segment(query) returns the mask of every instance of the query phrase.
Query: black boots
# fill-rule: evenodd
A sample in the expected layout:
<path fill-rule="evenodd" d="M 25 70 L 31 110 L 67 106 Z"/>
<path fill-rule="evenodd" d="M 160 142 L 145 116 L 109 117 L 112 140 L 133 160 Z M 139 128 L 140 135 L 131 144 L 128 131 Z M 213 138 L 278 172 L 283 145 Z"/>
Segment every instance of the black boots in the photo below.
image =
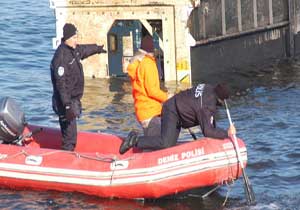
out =
<path fill-rule="evenodd" d="M 137 144 L 138 138 L 138 133 L 135 131 L 131 131 L 126 138 L 122 143 L 120 147 L 119 152 L 120 154 L 124 154 L 126 152 L 131 148 Z"/>

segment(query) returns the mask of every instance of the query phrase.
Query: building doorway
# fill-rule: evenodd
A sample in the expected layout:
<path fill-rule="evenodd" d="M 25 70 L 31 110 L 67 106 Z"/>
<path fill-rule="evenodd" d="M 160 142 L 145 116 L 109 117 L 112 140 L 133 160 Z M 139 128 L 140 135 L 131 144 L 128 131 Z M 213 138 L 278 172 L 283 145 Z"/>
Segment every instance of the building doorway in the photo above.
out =
<path fill-rule="evenodd" d="M 149 20 L 145 21 L 137 20 L 116 20 L 113 24 L 108 33 L 107 39 L 108 41 L 108 58 L 109 76 L 116 77 L 121 77 L 127 75 L 127 67 L 131 59 L 134 55 L 136 51 L 140 48 L 142 39 L 145 35 L 149 34 L 153 37 L 154 47 L 154 52 L 157 62 L 157 66 L 159 71 L 160 79 L 163 80 L 164 78 L 164 59 L 163 46 L 162 36 L 163 38 L 162 29 L 162 20 Z"/>

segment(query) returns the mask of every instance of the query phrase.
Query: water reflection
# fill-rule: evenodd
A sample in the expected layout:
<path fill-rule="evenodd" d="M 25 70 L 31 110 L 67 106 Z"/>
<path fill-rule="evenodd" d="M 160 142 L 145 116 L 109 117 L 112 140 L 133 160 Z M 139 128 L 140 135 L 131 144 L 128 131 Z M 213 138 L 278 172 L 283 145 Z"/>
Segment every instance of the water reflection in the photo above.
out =
<path fill-rule="evenodd" d="M 125 133 L 127 134 L 130 129 L 135 127 L 139 127 L 134 115 L 133 99 L 131 95 L 131 86 L 129 80 L 126 78 L 112 78 L 110 79 L 86 79 L 86 83 L 84 96 L 82 100 L 83 108 L 83 115 L 79 122 L 79 129 L 100 132 L 106 132 L 116 134 Z"/>
<path fill-rule="evenodd" d="M 81 130 L 96 132 L 103 132 L 126 136 L 131 129 L 137 130 L 141 133 L 143 133 L 141 127 L 137 121 L 135 116 L 134 105 L 131 86 L 129 78 L 125 77 L 120 78 L 98 79 L 85 78 L 85 89 L 82 101 L 83 107 L 83 112 L 82 116 L 79 120 L 78 126 L 80 131 Z M 163 83 L 162 88 L 174 93 L 187 88 L 191 86 L 185 84 L 179 85 L 174 82 L 170 82 L 168 83 Z M 190 139 L 191 137 L 187 130 L 183 130 L 180 136 L 180 139 L 185 140 Z M 200 135 L 200 129 L 194 131 Z"/>
<path fill-rule="evenodd" d="M 247 169 L 247 173 L 251 181 L 258 200 L 258 206 L 249 208 L 245 206 L 245 201 L 242 178 L 236 181 L 230 192 L 226 208 L 222 206 L 228 191 L 228 187 L 223 187 L 211 196 L 204 200 L 198 197 L 202 194 L 198 192 L 174 198 L 151 200 L 144 203 L 131 201 L 102 199 L 95 197 L 72 193 L 46 192 L 38 193 L 31 191 L 18 192 L 12 191 L 0 191 L 1 204 L 0 208 L 7 209 L 111 209 L 115 210 L 120 209 L 149 209 L 186 210 L 239 209 L 296 209 L 300 201 L 298 197 L 300 187 L 299 166 L 300 142 L 299 144 L 300 130 L 299 124 L 300 118 L 300 105 L 299 101 L 300 93 L 300 61 L 296 60 L 280 62 L 272 67 L 274 71 L 268 70 L 249 78 L 249 83 L 243 83 L 248 75 L 236 74 L 234 81 L 228 80 L 233 92 L 234 96 L 229 100 L 232 118 L 236 125 L 239 137 L 242 137 L 247 145 L 249 162 Z M 142 131 L 135 118 L 130 81 L 126 78 L 98 79 L 86 79 L 85 93 L 82 101 L 84 109 L 82 117 L 79 121 L 79 130 L 86 130 L 96 132 L 105 132 L 125 136 L 130 129 L 134 128 Z M 19 72 L 12 72 L 7 71 L 3 73 L 8 76 L 1 79 L 4 92 L 14 95 L 22 105 L 28 118 L 29 122 L 58 127 L 58 121 L 51 108 L 50 102 L 51 96 L 51 86 L 48 74 L 33 74 L 40 79 L 38 83 L 31 83 L 30 75 Z M 228 121 L 224 109 L 220 109 L 218 117 L 218 124 L 224 128 L 228 126 Z M 167 83 L 167 88 L 174 92 L 182 87 Z M 181 137 L 191 139 L 187 131 L 183 130 Z M 15 82 L 15 77 L 24 81 L 23 86 Z M 196 134 L 200 136 L 199 127 Z M 255 70 L 251 72 L 259 72 Z"/>
<path fill-rule="evenodd" d="M 215 75 L 205 81 L 198 81 L 194 82 L 213 82 L 220 80 L 228 82 L 232 88 L 234 95 L 229 102 L 231 106 L 231 114 L 237 128 L 238 136 L 244 138 L 249 153 L 249 164 L 246 170 L 256 194 L 258 205 L 253 207 L 246 207 L 243 186 L 242 178 L 235 182 L 231 189 L 226 207 L 221 207 L 229 188 L 224 187 L 204 200 L 196 196 L 184 196 L 175 198 L 161 199 L 143 202 L 105 199 L 74 193 L 62 193 L 50 191 L 43 192 L 4 190 L 0 190 L 0 209 L 71 209 L 140 210 L 144 209 L 151 210 L 212 210 L 221 209 L 240 210 L 244 209 L 259 210 L 286 210 L 299 209 L 300 203 L 300 179 L 299 175 L 300 161 L 300 124 L 300 57 L 293 60 L 277 61 L 266 61 L 266 66 L 250 66 L 244 69 L 234 69 L 230 72 Z M 29 123 L 58 127 L 57 117 L 53 112 L 51 106 L 52 85 L 50 80 L 49 65 L 54 52 L 51 45 L 51 40 L 55 35 L 55 18 L 47 0 L 34 1 L 15 0 L 15 1 L 0 1 L 0 25 L 1 29 L 0 36 L 1 40 L 5 40 L 0 46 L 1 75 L 0 79 L 1 89 L 1 97 L 10 96 L 16 99 L 24 110 Z M 131 94 L 130 82 L 126 78 L 106 79 L 85 79 L 86 84 L 83 102 L 84 111 L 82 117 L 79 121 L 79 130 L 99 131 L 122 135 L 126 135 L 131 128 L 141 129 L 134 116 L 133 100 Z M 228 123 L 225 112 L 221 109 L 218 121 L 220 127 L 227 127 Z M 185 88 L 169 82 L 166 86 L 172 91 Z M 186 138 L 191 138 L 185 130 Z M 192 194 L 201 195 L 200 191 Z"/>
<path fill-rule="evenodd" d="M 91 196 L 75 193 L 61 193 L 54 191 L 41 192 L 29 191 L 0 190 L 0 200 L 1 198 L 0 208 L 5 210 L 12 209 L 19 209 L 17 210 L 33 209 L 39 210 L 46 209 L 76 209 L 93 210 L 97 209 L 106 210 L 131 210 L 135 209 L 152 210 L 162 210 L 163 208 L 156 206 L 150 205 L 146 203 L 140 201 L 126 200 L 120 200 L 116 199 L 112 200 L 108 199 L 102 199 L 98 197 Z M 22 202 L 18 201 L 22 200 Z"/>
<path fill-rule="evenodd" d="M 1 209 L 16 209 L 20 210 L 31 209 L 84 209 L 121 210 L 197 210 L 201 209 L 201 210 L 224 209 L 223 204 L 226 198 L 215 192 L 205 199 L 200 198 L 211 188 L 199 189 L 184 193 L 179 194 L 175 196 L 170 196 L 158 199 L 138 200 L 112 199 L 105 199 L 93 196 L 86 195 L 78 193 L 66 193 L 54 191 L 44 191 L 40 192 L 34 191 L 24 191 L 0 190 L 0 197 L 1 201 L 0 206 Z M 236 199 L 229 199 L 226 204 L 228 205 L 245 206 L 245 204 Z"/>

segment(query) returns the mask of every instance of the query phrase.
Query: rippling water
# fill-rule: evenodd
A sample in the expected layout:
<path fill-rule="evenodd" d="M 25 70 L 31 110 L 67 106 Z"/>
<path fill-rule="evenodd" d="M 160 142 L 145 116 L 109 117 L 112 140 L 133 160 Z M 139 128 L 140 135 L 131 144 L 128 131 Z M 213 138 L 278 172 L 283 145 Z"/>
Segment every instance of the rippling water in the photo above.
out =
<path fill-rule="evenodd" d="M 230 111 L 238 131 L 238 135 L 244 139 L 247 145 L 249 156 L 249 164 L 246 171 L 252 183 L 258 202 L 257 206 L 247 207 L 245 203 L 242 178 L 235 182 L 233 186 L 223 187 L 207 199 L 203 200 L 199 198 L 200 192 L 196 191 L 189 195 L 185 195 L 175 199 L 173 198 L 143 202 L 120 200 L 110 200 L 74 193 L 19 191 L 0 189 L 0 209 L 102 209 L 119 210 L 144 209 L 159 210 L 163 209 L 174 210 L 186 210 L 241 209 L 294 210 L 299 209 L 300 203 L 300 104 L 300 58 L 289 61 L 274 62 L 266 67 L 254 68 L 244 72 L 239 71 L 231 72 L 235 79 L 233 84 L 235 95 L 229 102 L 231 106 Z M 35 1 L 16 0 L 9 2 L 0 1 L 0 71 L 1 97 L 8 96 L 15 98 L 22 107 L 26 115 L 27 120 L 32 123 L 58 127 L 57 119 L 51 108 L 51 86 L 49 70 L 49 64 L 53 54 L 51 40 L 55 35 L 55 19 L 53 11 L 49 9 L 47 0 Z M 79 130 L 102 131 L 125 136 L 131 128 L 140 129 L 135 119 L 130 84 L 126 79 L 87 79 L 83 104 L 85 109 L 82 117 L 79 122 Z M 219 125 L 223 127 L 228 127 L 225 110 L 220 110 Z M 225 207 L 221 207 L 229 191 L 229 196 Z M 171 89 L 175 89 L 174 85 L 167 84 Z M 190 138 L 186 133 L 181 136 L 185 138 Z"/>

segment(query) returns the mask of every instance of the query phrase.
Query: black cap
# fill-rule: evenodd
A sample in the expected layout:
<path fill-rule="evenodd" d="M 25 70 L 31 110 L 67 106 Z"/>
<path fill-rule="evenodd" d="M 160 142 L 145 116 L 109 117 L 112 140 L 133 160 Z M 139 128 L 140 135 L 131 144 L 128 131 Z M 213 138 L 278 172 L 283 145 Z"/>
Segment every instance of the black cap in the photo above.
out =
<path fill-rule="evenodd" d="M 227 99 L 228 99 L 230 94 L 229 95 L 229 90 L 226 84 L 218 84 L 214 89 L 216 94 L 218 98 L 222 100 Z"/>
<path fill-rule="evenodd" d="M 145 51 L 150 53 L 153 52 L 154 52 L 154 46 L 153 39 L 150 35 L 146 35 L 145 38 L 144 36 L 141 42 L 141 49 L 145 50 Z"/>
<path fill-rule="evenodd" d="M 63 40 L 65 41 L 72 37 L 73 36 L 77 33 L 77 28 L 75 27 L 76 26 L 70 23 L 66 23 L 63 28 Z"/>

